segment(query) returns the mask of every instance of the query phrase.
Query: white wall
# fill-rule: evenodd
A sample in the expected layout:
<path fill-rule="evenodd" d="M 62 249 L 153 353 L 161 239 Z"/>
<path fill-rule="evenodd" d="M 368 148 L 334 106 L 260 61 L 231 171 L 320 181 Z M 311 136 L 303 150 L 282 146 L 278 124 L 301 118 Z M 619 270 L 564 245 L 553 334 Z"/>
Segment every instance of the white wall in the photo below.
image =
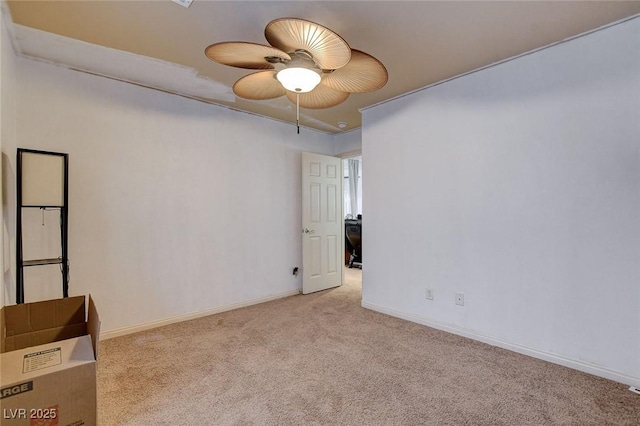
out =
<path fill-rule="evenodd" d="M 636 19 L 424 90 L 363 111 L 363 159 L 366 165 L 364 208 L 367 214 L 364 230 L 365 257 L 363 305 L 369 307 L 632 384 L 640 385 L 640 47 L 640 19 Z M 454 305 L 455 292 L 465 293 L 465 307 Z M 434 288 L 435 300 L 425 301 L 426 287 Z"/>
<path fill-rule="evenodd" d="M 294 292 L 302 282 L 291 274 L 293 266 L 301 266 L 301 150 L 330 154 L 333 150 L 332 136 L 308 130 L 297 136 L 295 127 L 274 121 L 26 59 L 17 59 L 17 146 L 70 153 L 70 243 L 71 276 L 70 295 L 91 293 L 96 300 L 106 332 Z M 26 301 L 50 297 L 46 287 L 60 297 L 60 273 L 54 270 L 49 279 L 34 275 L 25 279 Z M 8 154 L 11 162 L 15 162 L 15 151 Z"/>
<path fill-rule="evenodd" d="M 350 153 L 361 150 L 362 146 L 362 132 L 360 128 L 343 133 L 339 133 L 334 136 L 334 150 L 333 154 L 336 156 L 341 156 L 341 154 Z"/>
<path fill-rule="evenodd" d="M 4 291 L 9 286 L 15 286 L 10 270 L 12 260 L 10 256 L 11 252 L 8 248 L 12 242 L 8 234 L 9 222 L 15 214 L 8 202 L 14 187 L 9 164 L 5 164 L 6 150 L 15 147 L 15 56 L 6 24 L 10 21 L 6 11 L 4 1 L 0 6 L 0 146 L 2 150 L 2 210 L 0 215 L 2 226 L 2 237 L 0 247 L 0 252 L 3 268 L 0 274 L 0 307 L 11 302 Z"/>

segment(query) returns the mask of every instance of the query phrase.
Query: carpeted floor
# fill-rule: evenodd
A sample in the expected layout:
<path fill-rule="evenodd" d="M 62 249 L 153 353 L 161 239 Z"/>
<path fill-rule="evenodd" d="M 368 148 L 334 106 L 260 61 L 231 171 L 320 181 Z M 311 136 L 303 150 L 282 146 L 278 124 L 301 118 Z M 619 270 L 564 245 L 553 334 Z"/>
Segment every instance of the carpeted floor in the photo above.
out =
<path fill-rule="evenodd" d="M 629 392 L 627 386 L 361 308 L 360 270 L 347 270 L 347 284 L 339 288 L 304 296 L 296 296 L 101 342 L 98 375 L 99 425 L 328 425 L 640 425 L 640 396 Z"/>

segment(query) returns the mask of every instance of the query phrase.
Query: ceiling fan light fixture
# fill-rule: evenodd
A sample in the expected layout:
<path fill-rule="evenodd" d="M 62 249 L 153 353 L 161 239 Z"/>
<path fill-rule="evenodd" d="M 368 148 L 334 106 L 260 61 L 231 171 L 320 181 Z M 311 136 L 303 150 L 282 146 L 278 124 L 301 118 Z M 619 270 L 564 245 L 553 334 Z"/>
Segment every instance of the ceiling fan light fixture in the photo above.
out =
<path fill-rule="evenodd" d="M 311 91 L 321 82 L 321 75 L 316 71 L 308 68 L 300 67 L 290 67 L 282 70 L 277 73 L 276 76 L 285 89 L 297 93 L 306 93 Z"/>
<path fill-rule="evenodd" d="M 247 42 L 221 42 L 212 44 L 205 49 L 205 54 L 209 59 L 222 64 L 240 68 L 261 70 L 238 79 L 233 86 L 233 91 L 238 97 L 253 100 L 265 100 L 285 96 L 296 105 L 296 122 L 299 134 L 300 108 L 319 109 L 334 107 L 342 103 L 353 93 L 367 92 L 379 89 L 387 83 L 388 77 L 387 70 L 381 62 L 372 56 L 351 48 L 341 36 L 320 24 L 297 18 L 280 18 L 269 22 L 265 28 L 265 37 L 270 45 Z M 340 121 L 338 128 L 344 129 L 348 128 L 348 123 Z"/>

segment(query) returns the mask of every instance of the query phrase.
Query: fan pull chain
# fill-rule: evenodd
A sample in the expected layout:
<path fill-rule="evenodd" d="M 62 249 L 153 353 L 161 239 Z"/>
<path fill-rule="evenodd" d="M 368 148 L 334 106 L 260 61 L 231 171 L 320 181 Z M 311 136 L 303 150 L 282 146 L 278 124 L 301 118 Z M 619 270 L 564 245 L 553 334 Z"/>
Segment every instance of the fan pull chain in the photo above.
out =
<path fill-rule="evenodd" d="M 296 116 L 297 130 L 297 134 L 301 133 L 300 132 L 299 119 L 299 93 L 296 93 Z"/>

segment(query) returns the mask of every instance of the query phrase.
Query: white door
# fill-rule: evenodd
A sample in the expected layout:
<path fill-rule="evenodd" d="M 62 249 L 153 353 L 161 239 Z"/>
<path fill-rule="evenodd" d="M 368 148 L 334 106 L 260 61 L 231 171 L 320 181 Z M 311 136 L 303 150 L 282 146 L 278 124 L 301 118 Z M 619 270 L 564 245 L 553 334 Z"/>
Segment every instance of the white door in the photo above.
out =
<path fill-rule="evenodd" d="M 306 294 L 342 285 L 342 265 L 344 261 L 344 238 L 343 234 L 344 224 L 342 217 L 342 205 L 343 201 L 342 184 L 343 180 L 341 162 L 339 158 L 304 152 L 302 156 L 302 188 L 303 202 L 302 211 L 303 265 L 303 294 Z"/>

